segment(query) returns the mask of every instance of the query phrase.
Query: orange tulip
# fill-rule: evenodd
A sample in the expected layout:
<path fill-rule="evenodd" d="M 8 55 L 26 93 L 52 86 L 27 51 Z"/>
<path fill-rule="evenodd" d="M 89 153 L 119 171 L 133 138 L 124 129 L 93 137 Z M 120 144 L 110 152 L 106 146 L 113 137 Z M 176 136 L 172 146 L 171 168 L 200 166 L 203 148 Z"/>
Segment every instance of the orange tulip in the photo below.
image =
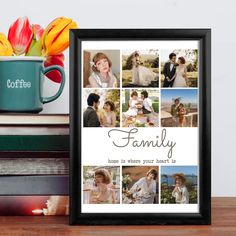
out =
<path fill-rule="evenodd" d="M 13 49 L 11 45 L 6 36 L 2 33 L 0 33 L 0 56 L 12 56 L 13 53 Z"/>
<path fill-rule="evenodd" d="M 45 30 L 42 37 L 42 43 L 44 51 L 44 55 L 46 56 L 51 55 L 57 55 L 63 52 L 69 45 L 69 30 L 77 28 L 77 24 L 70 19 L 68 18 L 62 17 L 58 17 L 60 18 L 57 18 L 48 25 Z"/>

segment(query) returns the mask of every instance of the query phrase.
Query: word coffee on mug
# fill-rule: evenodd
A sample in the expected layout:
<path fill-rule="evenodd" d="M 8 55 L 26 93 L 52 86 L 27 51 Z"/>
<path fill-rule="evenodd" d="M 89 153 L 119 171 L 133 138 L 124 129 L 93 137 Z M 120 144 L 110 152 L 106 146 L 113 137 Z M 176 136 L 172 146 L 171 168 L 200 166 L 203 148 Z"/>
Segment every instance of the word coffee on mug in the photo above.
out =
<path fill-rule="evenodd" d="M 52 65 L 44 68 L 45 57 L 27 56 L 8 56 L 0 56 L 0 112 L 33 113 L 40 113 L 43 109 L 43 104 L 51 102 L 57 99 L 61 94 L 63 90 L 65 83 L 65 73 L 63 67 L 56 65 Z M 59 87 L 55 94 L 51 96 L 47 97 L 43 97 L 44 91 L 44 81 L 47 73 L 56 69 L 61 76 L 61 82 Z"/>
<path fill-rule="evenodd" d="M 27 82 L 22 79 L 20 80 L 18 79 L 14 81 L 11 81 L 9 78 L 7 81 L 7 88 L 21 88 L 19 89 L 26 88 L 31 88 L 31 82 L 27 81 L 29 82 Z"/>

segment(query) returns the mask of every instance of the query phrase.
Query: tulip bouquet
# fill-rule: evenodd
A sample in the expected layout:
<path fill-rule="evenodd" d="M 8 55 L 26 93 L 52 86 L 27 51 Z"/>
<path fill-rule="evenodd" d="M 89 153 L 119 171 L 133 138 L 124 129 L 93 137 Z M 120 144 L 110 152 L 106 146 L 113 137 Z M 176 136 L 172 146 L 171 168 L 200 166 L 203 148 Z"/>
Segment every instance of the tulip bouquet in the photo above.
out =
<path fill-rule="evenodd" d="M 36 24 L 30 24 L 30 23 L 27 17 L 23 17 L 17 19 L 11 26 L 8 33 L 8 36 L 0 32 L 0 56 L 37 56 L 46 58 L 44 65 L 46 67 L 53 65 L 58 65 L 64 67 L 64 58 L 63 51 L 67 49 L 69 45 L 69 30 L 77 28 L 77 24 L 71 19 L 63 17 L 60 17 L 53 20 L 44 30 L 40 25 Z M 61 83 L 61 74 L 57 71 L 52 71 L 47 73 L 47 77 L 53 81 L 57 83 Z"/>

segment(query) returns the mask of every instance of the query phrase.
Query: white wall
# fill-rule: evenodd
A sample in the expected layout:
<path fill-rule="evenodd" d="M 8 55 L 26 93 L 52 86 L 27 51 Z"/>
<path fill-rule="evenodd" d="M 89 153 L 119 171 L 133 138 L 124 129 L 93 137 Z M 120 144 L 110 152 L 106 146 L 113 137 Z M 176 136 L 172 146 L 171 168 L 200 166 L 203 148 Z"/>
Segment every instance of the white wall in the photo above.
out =
<path fill-rule="evenodd" d="M 1 3 L 0 28 L 0 32 L 6 32 L 9 25 L 12 22 L 19 16 L 27 15 L 32 22 L 41 24 L 45 26 L 54 18 L 62 15 L 71 17 L 79 23 L 79 27 L 84 28 L 212 28 L 212 121 L 212 196 L 236 196 L 236 188 L 234 182 L 236 179 L 236 158 L 234 145 L 236 139 L 234 133 L 236 131 L 234 118 L 236 114 L 234 99 L 236 87 L 235 66 L 236 44 L 236 2 L 232 0 L 218 1 L 212 1 L 200 0 L 196 1 L 186 0 L 119 0 L 115 1 L 107 0 L 83 0 L 43 0 L 39 1 L 25 0 L 18 1 L 8 0 Z M 68 111 L 68 84 L 65 92 L 61 98 L 55 104 L 51 103 L 45 107 L 45 111 L 52 109 L 58 112 L 60 106 L 64 106 L 64 112 Z M 68 68 L 67 69 L 67 79 L 68 77 Z M 68 61 L 65 66 L 68 67 Z"/>

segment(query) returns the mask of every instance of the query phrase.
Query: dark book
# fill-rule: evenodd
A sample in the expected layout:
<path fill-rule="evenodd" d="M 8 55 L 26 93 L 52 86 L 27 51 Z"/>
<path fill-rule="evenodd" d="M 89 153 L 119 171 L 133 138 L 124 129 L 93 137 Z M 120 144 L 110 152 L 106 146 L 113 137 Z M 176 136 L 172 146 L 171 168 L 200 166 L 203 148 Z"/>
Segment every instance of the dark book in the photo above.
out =
<path fill-rule="evenodd" d="M 0 195 L 19 195 L 17 196 L 24 195 L 68 195 L 69 193 L 69 176 L 59 175 L 50 175 L 44 176 L 38 175 L 40 176 L 1 176 L 0 185 Z"/>
<path fill-rule="evenodd" d="M 69 151 L 69 135 L 1 135 L 0 138 L 0 158 L 1 156 L 1 151 Z"/>

